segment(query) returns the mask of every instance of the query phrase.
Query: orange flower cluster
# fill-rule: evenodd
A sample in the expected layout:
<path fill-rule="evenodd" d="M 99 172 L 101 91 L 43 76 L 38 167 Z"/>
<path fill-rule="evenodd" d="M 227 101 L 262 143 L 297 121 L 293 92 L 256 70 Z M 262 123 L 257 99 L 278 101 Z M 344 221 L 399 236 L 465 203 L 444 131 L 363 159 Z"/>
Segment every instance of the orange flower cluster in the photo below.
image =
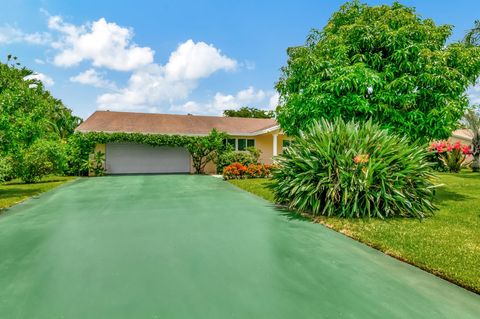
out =
<path fill-rule="evenodd" d="M 353 160 L 356 164 L 364 163 L 368 163 L 369 159 L 369 155 L 367 154 L 360 154 L 356 156 L 355 156 Z"/>
<path fill-rule="evenodd" d="M 223 169 L 223 177 L 226 179 L 252 178 L 270 177 L 272 168 L 276 167 L 275 165 L 263 164 L 250 164 L 246 166 L 240 163 L 233 163 Z"/>

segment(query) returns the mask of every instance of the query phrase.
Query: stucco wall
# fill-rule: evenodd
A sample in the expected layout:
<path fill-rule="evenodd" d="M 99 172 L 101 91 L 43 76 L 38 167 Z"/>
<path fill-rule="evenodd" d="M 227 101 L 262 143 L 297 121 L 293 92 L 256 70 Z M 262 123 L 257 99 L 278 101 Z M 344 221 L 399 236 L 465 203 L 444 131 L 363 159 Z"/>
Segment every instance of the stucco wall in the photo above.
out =
<path fill-rule="evenodd" d="M 453 136 L 448 139 L 448 141 L 451 143 L 456 143 L 454 142 L 460 141 L 462 144 L 469 145 L 471 144 L 471 139 L 456 137 L 457 136 Z"/>
<path fill-rule="evenodd" d="M 104 144 L 96 144 L 95 148 L 95 152 L 98 152 L 99 151 L 105 154 L 106 152 L 106 145 Z"/>
<path fill-rule="evenodd" d="M 265 164 L 271 164 L 273 163 L 272 159 L 273 155 L 273 134 L 278 134 L 277 139 L 277 155 L 281 154 L 283 150 L 282 147 L 282 143 L 284 139 L 289 139 L 285 135 L 281 134 L 277 131 L 275 132 L 269 133 L 257 136 L 232 136 L 232 138 L 242 138 L 255 139 L 255 144 L 256 148 L 262 152 L 259 161 Z"/>

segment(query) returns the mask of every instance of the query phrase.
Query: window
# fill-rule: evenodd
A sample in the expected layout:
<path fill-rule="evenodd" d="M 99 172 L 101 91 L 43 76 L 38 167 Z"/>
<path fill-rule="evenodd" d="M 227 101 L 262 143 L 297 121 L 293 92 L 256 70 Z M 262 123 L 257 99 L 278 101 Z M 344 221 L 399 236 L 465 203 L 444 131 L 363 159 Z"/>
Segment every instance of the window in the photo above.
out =
<path fill-rule="evenodd" d="M 245 139 L 239 138 L 241 139 L 227 139 L 224 141 L 225 145 L 229 145 L 231 146 L 233 150 L 238 151 L 247 151 L 245 150 L 249 147 L 255 147 L 255 139 Z"/>
<path fill-rule="evenodd" d="M 225 140 L 226 144 L 225 144 L 226 146 L 229 145 L 233 148 L 231 149 L 235 149 L 236 147 L 236 143 L 235 139 L 227 139 Z"/>
<path fill-rule="evenodd" d="M 240 151 L 245 151 L 246 149 L 246 139 L 238 139 L 238 146 L 237 150 Z"/>

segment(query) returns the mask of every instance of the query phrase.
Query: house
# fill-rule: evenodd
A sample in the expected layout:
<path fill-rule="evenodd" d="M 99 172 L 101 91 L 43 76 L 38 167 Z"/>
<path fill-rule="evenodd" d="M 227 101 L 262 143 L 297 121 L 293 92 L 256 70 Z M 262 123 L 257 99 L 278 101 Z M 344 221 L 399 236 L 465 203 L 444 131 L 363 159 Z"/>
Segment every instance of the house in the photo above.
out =
<path fill-rule="evenodd" d="M 459 141 L 464 144 L 469 145 L 472 143 L 473 133 L 471 130 L 467 129 L 458 129 L 454 131 L 453 130 L 452 135 L 449 140 L 450 142 L 454 143 L 458 141 Z"/>
<path fill-rule="evenodd" d="M 117 132 L 196 136 L 206 136 L 214 129 L 229 134 L 230 138 L 226 142 L 230 143 L 236 151 L 245 151 L 247 147 L 254 146 L 262 152 L 260 159 L 261 163 L 272 163 L 272 158 L 280 153 L 289 142 L 274 119 L 266 119 L 244 118 L 209 116 L 185 115 L 100 111 L 96 111 L 75 130 L 82 133 L 93 132 L 100 132 L 113 133 Z M 106 174 L 150 173 L 193 173 L 191 156 L 185 148 L 179 147 L 155 147 L 147 145 L 130 143 L 109 143 L 96 145 L 96 150 L 105 153 Z M 216 173 L 216 168 L 213 163 L 209 163 L 205 169 L 206 173 Z"/>

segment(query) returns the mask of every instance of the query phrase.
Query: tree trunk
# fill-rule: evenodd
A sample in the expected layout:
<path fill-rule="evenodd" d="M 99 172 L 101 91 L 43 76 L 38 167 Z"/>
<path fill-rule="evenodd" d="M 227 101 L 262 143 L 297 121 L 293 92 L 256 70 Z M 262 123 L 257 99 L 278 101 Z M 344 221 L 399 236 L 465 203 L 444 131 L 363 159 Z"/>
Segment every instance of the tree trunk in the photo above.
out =
<path fill-rule="evenodd" d="M 480 155 L 475 155 L 477 156 L 474 156 L 473 162 L 471 164 L 471 166 L 470 166 L 473 172 L 480 172 Z"/>

